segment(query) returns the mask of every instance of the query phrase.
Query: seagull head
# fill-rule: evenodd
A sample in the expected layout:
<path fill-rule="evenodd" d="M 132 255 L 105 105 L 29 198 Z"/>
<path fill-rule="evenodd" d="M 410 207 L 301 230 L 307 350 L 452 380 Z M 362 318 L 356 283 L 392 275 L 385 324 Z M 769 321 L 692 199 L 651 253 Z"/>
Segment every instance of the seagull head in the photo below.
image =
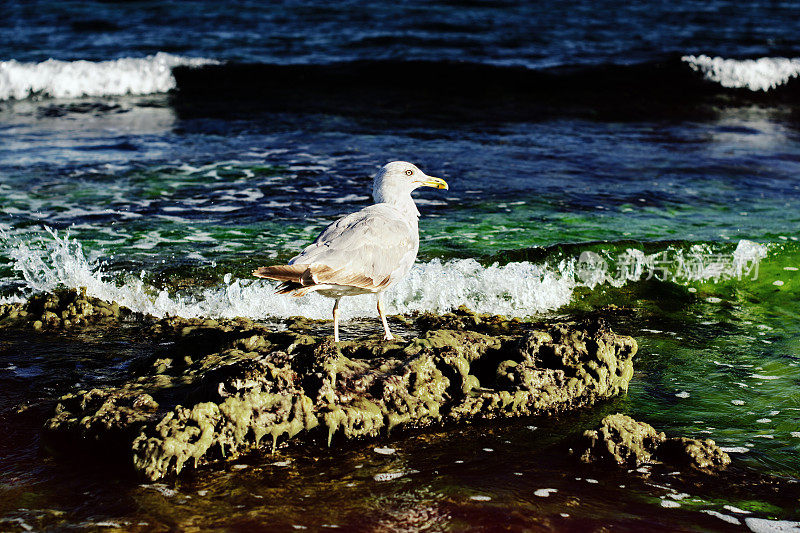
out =
<path fill-rule="evenodd" d="M 390 202 L 394 199 L 404 195 L 410 195 L 411 192 L 420 187 L 430 187 L 440 189 L 449 189 L 448 185 L 443 179 L 430 176 L 426 174 L 412 163 L 401 161 L 393 161 L 383 166 L 375 176 L 373 187 L 373 195 L 376 202 Z"/>

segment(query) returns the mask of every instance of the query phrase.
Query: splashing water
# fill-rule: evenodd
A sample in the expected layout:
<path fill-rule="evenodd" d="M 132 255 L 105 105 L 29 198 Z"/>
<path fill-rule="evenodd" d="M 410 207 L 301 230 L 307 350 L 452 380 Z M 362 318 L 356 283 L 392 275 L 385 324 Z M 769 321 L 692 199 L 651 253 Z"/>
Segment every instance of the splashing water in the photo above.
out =
<path fill-rule="evenodd" d="M 113 60 L 96 62 L 88 61 L 63 61 L 52 59 L 38 63 L 28 63 L 12 60 L 0 62 L 0 100 L 23 99 L 36 95 L 45 97 L 68 98 L 88 96 L 137 95 L 167 92 L 175 87 L 175 80 L 172 75 L 172 68 L 180 65 L 195 66 L 219 63 L 214 60 L 202 58 L 188 58 L 160 52 L 143 58 L 124 58 Z"/>
<path fill-rule="evenodd" d="M 732 254 L 715 253 L 706 246 L 695 245 L 687 253 L 677 250 L 668 266 L 664 265 L 664 253 L 646 254 L 639 250 L 629 249 L 608 261 L 593 252 L 585 252 L 578 258 L 568 258 L 555 263 L 516 262 L 484 266 L 474 259 L 434 260 L 416 265 L 408 276 L 387 292 L 386 302 L 392 313 L 408 313 L 417 311 L 444 312 L 463 305 L 478 312 L 524 317 L 555 310 L 569 303 L 577 286 L 591 289 L 604 284 L 620 287 L 629 282 L 649 278 L 655 271 L 672 269 L 673 281 L 714 281 L 742 276 L 767 255 L 766 246 L 742 239 Z M 24 281 L 28 292 L 47 292 L 59 287 L 76 288 L 85 287 L 88 295 L 109 301 L 114 301 L 135 311 L 159 317 L 167 316 L 229 318 L 239 316 L 253 318 L 282 318 L 299 315 L 320 319 L 330 316 L 330 301 L 316 293 L 302 299 L 275 294 L 273 283 L 260 280 L 235 279 L 228 273 L 222 284 L 186 294 L 172 294 L 147 284 L 140 275 L 111 275 L 104 263 L 87 259 L 83 246 L 66 232 L 45 228 L 48 237 L 29 240 L 2 236 L 6 244 L 6 252 Z M 374 316 L 374 299 L 368 295 L 349 298 L 342 311 L 345 317 Z"/>
<path fill-rule="evenodd" d="M 786 83 L 791 79 L 800 75 L 800 59 L 795 58 L 769 57 L 763 57 L 755 60 L 751 59 L 740 60 L 717 57 L 687 55 L 682 57 L 682 61 L 686 62 L 692 70 L 703 73 L 705 78 L 718 83 L 727 88 L 744 88 L 754 91 L 768 91 Z"/>

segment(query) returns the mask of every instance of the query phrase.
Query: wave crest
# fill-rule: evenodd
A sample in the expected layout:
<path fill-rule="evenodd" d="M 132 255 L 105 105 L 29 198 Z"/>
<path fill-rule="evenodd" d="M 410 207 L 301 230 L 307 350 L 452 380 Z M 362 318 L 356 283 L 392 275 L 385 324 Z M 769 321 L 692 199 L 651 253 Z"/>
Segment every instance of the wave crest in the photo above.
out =
<path fill-rule="evenodd" d="M 555 310 L 569 303 L 578 287 L 593 289 L 599 285 L 621 286 L 629 282 L 647 278 L 652 269 L 665 263 L 663 252 L 648 255 L 639 250 L 630 249 L 615 257 L 583 254 L 579 258 L 565 259 L 556 264 L 521 262 L 483 266 L 473 259 L 434 260 L 416 265 L 407 277 L 385 293 L 387 306 L 390 313 L 408 313 L 416 311 L 445 312 L 464 305 L 478 312 L 524 317 Z M 129 275 L 115 282 L 100 262 L 88 260 L 80 243 L 66 234 L 47 228 L 48 237 L 36 240 L 22 240 L 5 236 L 6 253 L 31 292 L 51 291 L 59 287 L 76 288 L 85 287 L 89 295 L 158 317 L 171 316 L 218 318 L 247 317 L 256 319 L 283 318 L 299 315 L 320 319 L 330 318 L 331 301 L 315 293 L 303 298 L 292 298 L 274 293 L 275 284 L 263 280 L 235 279 L 227 273 L 222 284 L 188 293 L 172 294 L 148 285 L 141 276 Z M 733 253 L 714 253 L 705 245 L 695 245 L 687 251 L 675 251 L 670 264 L 675 271 L 672 281 L 681 282 L 741 278 L 748 268 L 766 256 L 766 246 L 742 239 Z M 342 310 L 343 317 L 348 318 L 375 315 L 374 298 L 369 295 L 347 298 Z M 599 266 L 599 260 L 612 268 L 592 269 L 586 267 Z"/>
<path fill-rule="evenodd" d="M 286 111 L 378 114 L 384 106 L 375 104 L 387 100 L 395 104 L 386 109 L 396 114 L 399 103 L 410 105 L 408 112 L 421 117 L 428 111 L 447 112 L 453 120 L 483 115 L 518 119 L 544 117 L 570 112 L 605 112 L 618 119 L 623 112 L 633 114 L 676 113 L 676 105 L 688 107 L 687 111 L 733 89 L 745 89 L 764 94 L 800 76 L 800 58 L 768 57 L 742 60 L 690 55 L 634 64 L 572 65 L 538 69 L 497 64 L 442 61 L 366 60 L 327 64 L 238 63 L 186 57 L 161 52 L 147 57 L 97 61 L 63 61 L 51 59 L 38 63 L 0 60 L 0 101 L 33 97 L 68 97 L 154 94 L 178 89 L 179 97 L 173 104 L 183 113 L 223 113 L 226 117 L 240 106 L 247 115 L 255 109 Z M 763 101 L 765 94 L 748 96 L 745 90 L 736 97 L 739 106 L 750 100 Z M 424 86 L 394 84 L 397 78 L 429 80 Z M 353 100 L 351 88 L 356 85 L 366 98 Z M 704 83 L 701 76 L 714 84 Z"/>
<path fill-rule="evenodd" d="M 0 100 L 23 99 L 33 96 L 68 98 L 88 96 L 141 95 L 167 92 L 175 87 L 175 80 L 172 74 L 172 68 L 178 66 L 197 66 L 218 63 L 210 59 L 184 57 L 160 52 L 143 58 L 125 58 L 96 62 L 82 60 L 76 61 L 63 61 L 52 59 L 37 63 L 20 62 L 13 60 L 0 62 Z"/>
<path fill-rule="evenodd" d="M 768 91 L 786 83 L 791 79 L 800 75 L 800 59 L 793 59 L 778 57 L 764 57 L 757 59 L 750 59 L 740 60 L 717 57 L 687 55 L 681 58 L 692 70 L 702 73 L 707 80 L 715 82 L 727 88 L 744 88 L 754 91 Z"/>

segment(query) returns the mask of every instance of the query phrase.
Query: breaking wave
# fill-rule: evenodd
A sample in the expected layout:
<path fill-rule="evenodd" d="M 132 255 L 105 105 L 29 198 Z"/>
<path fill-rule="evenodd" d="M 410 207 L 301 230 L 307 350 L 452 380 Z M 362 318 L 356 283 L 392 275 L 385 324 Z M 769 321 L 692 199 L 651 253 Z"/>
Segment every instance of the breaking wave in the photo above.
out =
<path fill-rule="evenodd" d="M 707 80 L 715 82 L 727 88 L 744 88 L 754 91 L 768 91 L 786 83 L 791 79 L 800 75 L 800 59 L 793 59 L 778 57 L 774 58 L 766 57 L 740 60 L 717 57 L 687 55 L 682 57 L 682 61 L 686 62 L 692 70 L 702 73 Z"/>
<path fill-rule="evenodd" d="M 517 262 L 500 265 L 483 266 L 473 259 L 434 260 L 416 265 L 409 275 L 386 293 L 386 302 L 390 313 L 407 313 L 417 311 L 445 312 L 463 304 L 478 312 L 523 317 L 555 310 L 569 303 L 579 287 L 592 289 L 600 285 L 619 286 L 669 270 L 672 281 L 680 282 L 728 279 L 747 275 L 767 253 L 764 245 L 742 239 L 733 253 L 714 253 L 705 245 L 697 245 L 685 251 L 677 250 L 667 259 L 663 252 L 649 255 L 632 248 L 613 258 L 605 258 L 593 252 L 586 252 L 579 257 L 552 263 Z M 50 291 L 60 287 L 75 288 L 85 287 L 88 295 L 108 301 L 114 301 L 133 310 L 159 317 L 168 316 L 227 318 L 241 316 L 255 319 L 282 318 L 299 315 L 311 318 L 330 318 L 331 301 L 315 294 L 300 299 L 274 294 L 274 284 L 263 280 L 235 279 L 227 273 L 222 284 L 187 294 L 171 294 L 148 285 L 141 276 L 113 277 L 101 262 L 88 260 L 81 244 L 65 233 L 47 229 L 48 236 L 34 240 L 22 240 L 5 236 L 5 254 L 24 280 L 27 293 Z M 347 298 L 342 305 L 343 317 L 373 316 L 375 301 L 370 295 Z"/>
<path fill-rule="evenodd" d="M 23 99 L 34 96 L 64 98 L 89 96 L 140 95 L 167 92 L 175 87 L 175 79 L 172 74 L 172 69 L 177 66 L 196 66 L 218 63 L 213 60 L 201 58 L 189 58 L 161 52 L 142 58 L 126 58 L 95 62 L 82 60 L 78 61 L 63 61 L 52 59 L 37 63 L 19 62 L 15 60 L 0 61 L 0 100 Z"/>
<path fill-rule="evenodd" d="M 564 65 L 538 69 L 521 66 L 449 61 L 367 60 L 325 64 L 238 63 L 186 57 L 161 52 L 142 58 L 126 58 L 104 61 L 63 61 L 52 59 L 37 63 L 10 60 L 0 62 L 0 101 L 33 97 L 85 97 L 151 94 L 177 90 L 176 109 L 183 113 L 221 113 L 227 116 L 240 104 L 247 114 L 256 109 L 309 112 L 331 112 L 342 114 L 400 113 L 399 107 L 411 106 L 407 113 L 424 116 L 423 111 L 446 113 L 451 120 L 475 117 L 536 118 L 572 112 L 608 113 L 612 117 L 677 113 L 681 108 L 691 115 L 695 106 L 710 102 L 720 105 L 736 90 L 739 104 L 795 98 L 791 95 L 776 96 L 776 89 L 800 75 L 800 59 L 783 58 L 731 59 L 701 55 L 677 56 L 635 64 Z M 396 79 L 426 79 L 426 84 L 397 84 Z M 356 85 L 365 98 L 353 100 L 350 91 Z"/>

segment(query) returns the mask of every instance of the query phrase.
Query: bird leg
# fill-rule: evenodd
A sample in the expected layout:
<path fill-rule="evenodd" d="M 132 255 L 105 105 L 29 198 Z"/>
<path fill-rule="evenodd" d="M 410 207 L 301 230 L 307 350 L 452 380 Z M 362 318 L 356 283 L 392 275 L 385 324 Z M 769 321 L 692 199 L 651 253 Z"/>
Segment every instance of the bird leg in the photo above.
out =
<path fill-rule="evenodd" d="M 382 322 L 385 333 L 384 336 L 384 340 L 393 340 L 394 337 L 390 331 L 385 314 L 383 308 L 382 301 L 382 297 L 380 292 L 377 297 L 377 309 Z"/>
<path fill-rule="evenodd" d="M 333 309 L 334 335 L 334 342 L 339 343 L 339 334 L 338 330 L 339 320 L 339 309 L 340 298 L 336 298 L 335 303 Z"/>

